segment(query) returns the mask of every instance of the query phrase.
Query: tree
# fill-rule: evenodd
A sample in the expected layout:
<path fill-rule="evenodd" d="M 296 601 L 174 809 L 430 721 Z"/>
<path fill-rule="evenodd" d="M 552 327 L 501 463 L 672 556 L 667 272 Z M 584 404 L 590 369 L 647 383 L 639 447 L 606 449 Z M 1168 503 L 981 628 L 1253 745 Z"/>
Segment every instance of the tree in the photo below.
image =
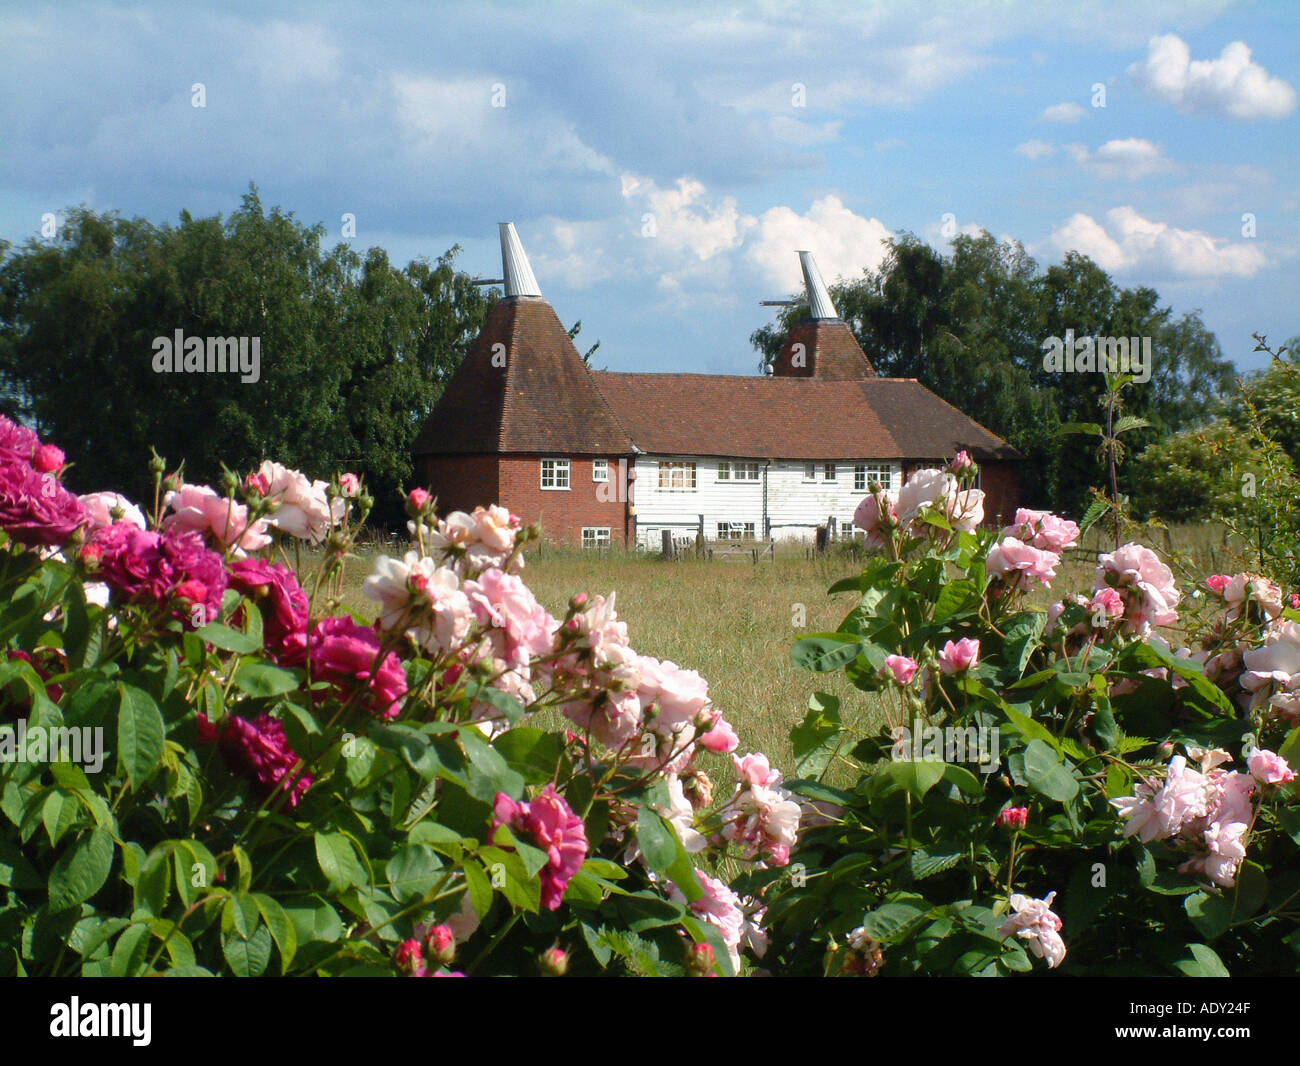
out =
<path fill-rule="evenodd" d="M 411 473 L 410 445 L 481 325 L 494 298 L 454 269 L 455 247 L 432 263 L 420 260 L 396 269 L 380 248 L 361 256 L 343 244 L 326 253 L 323 226 L 307 226 L 279 208 L 265 211 L 254 186 L 229 218 L 194 219 L 184 211 L 175 227 L 75 208 L 54 241 L 30 240 L 19 249 L 4 248 L 0 267 L 0 403 L 63 445 L 75 466 L 68 479 L 78 490 L 113 488 L 141 499 L 150 491 L 146 463 L 151 445 L 193 480 L 213 481 L 223 460 L 245 470 L 270 457 L 321 478 L 342 467 L 363 474 L 378 499 L 395 499 Z M 156 345 L 178 337 L 245 339 L 247 353 L 259 352 L 256 374 L 155 372 Z"/>

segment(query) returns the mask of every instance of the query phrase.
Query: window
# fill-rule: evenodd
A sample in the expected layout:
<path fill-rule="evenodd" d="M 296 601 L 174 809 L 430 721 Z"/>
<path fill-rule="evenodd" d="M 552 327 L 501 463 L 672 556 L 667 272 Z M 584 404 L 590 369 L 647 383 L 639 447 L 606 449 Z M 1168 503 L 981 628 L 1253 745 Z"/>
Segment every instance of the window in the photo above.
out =
<path fill-rule="evenodd" d="M 661 461 L 658 465 L 658 488 L 667 491 L 693 491 L 697 488 L 696 466 L 695 462 L 673 461 Z"/>
<path fill-rule="evenodd" d="M 542 459 L 541 464 L 541 488 L 552 490 L 568 490 L 570 486 L 570 461 L 566 459 Z"/>
<path fill-rule="evenodd" d="M 611 541 L 611 531 L 609 527 L 582 527 L 582 545 L 583 549 L 596 548 L 609 548 Z"/>
<path fill-rule="evenodd" d="M 717 539 L 721 540 L 736 539 L 755 539 L 755 532 L 756 526 L 754 522 L 717 522 Z"/>
<path fill-rule="evenodd" d="M 608 460 L 604 459 L 594 459 L 592 467 L 592 478 L 593 482 L 609 482 L 609 475 Z"/>
<path fill-rule="evenodd" d="M 759 464 L 755 462 L 738 462 L 720 461 L 718 468 L 718 481 L 759 481 Z"/>
<path fill-rule="evenodd" d="M 836 465 L 833 463 L 825 463 L 823 469 L 823 476 L 825 481 L 835 481 L 837 476 L 836 469 Z"/>
<path fill-rule="evenodd" d="M 867 492 L 871 482 L 878 482 L 887 492 L 893 488 L 892 479 L 892 469 L 887 465 L 859 464 L 854 466 L 854 491 Z"/>
<path fill-rule="evenodd" d="M 805 464 L 803 480 L 806 482 L 815 481 L 816 479 L 817 464 L 812 463 Z"/>

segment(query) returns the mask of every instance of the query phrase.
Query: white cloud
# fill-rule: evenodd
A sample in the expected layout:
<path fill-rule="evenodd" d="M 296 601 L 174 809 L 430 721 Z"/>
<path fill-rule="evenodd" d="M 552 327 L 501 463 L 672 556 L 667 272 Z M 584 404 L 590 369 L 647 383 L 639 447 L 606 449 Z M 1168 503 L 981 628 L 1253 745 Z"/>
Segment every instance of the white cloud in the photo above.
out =
<path fill-rule="evenodd" d="M 1094 152 L 1090 152 L 1086 146 L 1077 143 L 1066 145 L 1065 149 L 1076 164 L 1086 167 L 1100 178 L 1137 180 L 1152 174 L 1176 169 L 1174 165 L 1164 154 L 1160 145 L 1142 138 L 1112 139 L 1104 143 Z"/>
<path fill-rule="evenodd" d="M 1051 144 L 1038 139 L 1032 139 L 1016 146 L 1015 153 L 1034 161 L 1052 156 L 1055 152 L 1055 147 Z"/>
<path fill-rule="evenodd" d="M 640 197 L 648 204 L 650 219 L 643 218 L 643 225 L 648 223 L 659 246 L 674 252 L 682 252 L 701 261 L 706 261 L 721 252 L 739 247 L 746 231 L 755 224 L 754 217 L 741 214 L 736 198 L 728 195 L 717 200 L 707 197 L 704 184 L 691 178 L 679 178 L 672 189 L 661 189 L 650 179 L 625 174 L 621 178 L 624 199 Z"/>
<path fill-rule="evenodd" d="M 1188 45 L 1174 33 L 1150 39 L 1146 57 L 1128 68 L 1128 76 L 1141 88 L 1187 113 L 1219 114 L 1236 119 L 1282 118 L 1296 109 L 1297 92 L 1287 81 L 1270 75 L 1266 69 L 1252 60 L 1250 48 L 1242 40 L 1226 45 L 1217 59 L 1191 61 Z"/>
<path fill-rule="evenodd" d="M 1087 113 L 1083 107 L 1075 103 L 1069 102 L 1063 102 L 1047 107 L 1041 114 L 1041 118 L 1049 122 L 1072 123 L 1081 120 Z"/>
<path fill-rule="evenodd" d="M 1256 245 L 1247 241 L 1232 243 L 1213 237 L 1202 231 L 1182 229 L 1142 217 L 1129 205 L 1108 210 L 1105 225 L 1085 213 L 1076 213 L 1052 231 L 1050 242 L 1059 253 L 1074 250 L 1086 255 L 1107 271 L 1144 271 L 1199 278 L 1250 277 L 1267 265 L 1267 255 Z"/>
<path fill-rule="evenodd" d="M 857 215 L 832 194 L 814 200 L 808 211 L 802 215 L 785 206 L 772 207 L 762 214 L 752 235 L 745 243 L 745 256 L 759 269 L 765 280 L 782 291 L 796 291 L 803 283 L 796 250 L 809 250 L 814 253 L 820 270 L 828 282 L 837 277 L 857 278 L 863 270 L 878 268 L 887 252 L 883 242 L 894 234 L 880 220 Z"/>

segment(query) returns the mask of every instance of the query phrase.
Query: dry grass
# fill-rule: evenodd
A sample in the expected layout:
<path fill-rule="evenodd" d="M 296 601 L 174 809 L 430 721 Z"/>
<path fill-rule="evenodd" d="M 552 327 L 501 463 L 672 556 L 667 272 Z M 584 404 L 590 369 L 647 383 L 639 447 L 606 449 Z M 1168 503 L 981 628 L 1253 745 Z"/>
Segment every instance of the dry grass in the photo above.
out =
<path fill-rule="evenodd" d="M 846 722 L 866 727 L 876 710 L 875 700 L 849 686 L 841 672 L 818 676 L 797 668 L 790 660 L 790 648 L 801 635 L 835 629 L 853 604 L 853 594 L 828 597 L 825 590 L 837 579 L 858 572 L 861 564 L 838 554 L 810 560 L 802 548 L 779 550 L 775 561 L 684 559 L 668 563 L 650 555 L 548 550 L 530 553 L 523 576 L 540 601 L 553 615 L 562 615 L 571 596 L 580 591 L 606 595 L 616 590 L 618 613 L 628 624 L 632 645 L 639 651 L 699 671 L 709 682 L 711 695 L 741 735 L 742 751 L 764 751 L 788 773 L 794 770 L 788 731 L 805 715 L 810 695 L 820 690 L 840 696 Z M 1188 555 L 1200 576 L 1227 567 L 1222 526 L 1199 525 L 1173 529 L 1168 542 Z M 1052 590 L 1037 591 L 1031 601 L 1042 608 L 1065 592 L 1091 587 L 1096 562 L 1071 556 L 1061 566 Z M 360 582 L 370 567 L 365 559 L 349 564 L 342 603 L 366 618 L 373 617 L 375 606 L 360 593 Z M 1091 531 L 1083 546 L 1104 551 L 1114 546 L 1100 531 Z M 1144 538 L 1144 542 L 1164 551 L 1164 534 Z M 798 604 L 804 605 L 805 626 L 793 625 Z M 714 770 L 710 756 L 705 767 Z"/>

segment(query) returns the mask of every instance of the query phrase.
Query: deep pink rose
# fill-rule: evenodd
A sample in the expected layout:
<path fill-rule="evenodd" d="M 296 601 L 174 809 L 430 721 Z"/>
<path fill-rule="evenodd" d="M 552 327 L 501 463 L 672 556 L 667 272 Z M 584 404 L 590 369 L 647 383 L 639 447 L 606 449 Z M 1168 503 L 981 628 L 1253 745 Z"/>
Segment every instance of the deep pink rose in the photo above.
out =
<path fill-rule="evenodd" d="M 227 580 L 221 557 L 207 548 L 197 533 L 169 530 L 163 533 L 143 530 L 127 522 L 118 522 L 94 531 L 82 552 L 82 557 L 91 572 L 129 602 L 164 604 L 175 595 L 180 586 L 193 581 L 188 590 L 192 594 L 202 585 L 203 598 L 190 603 L 202 603 L 205 620 L 212 621 L 218 616 Z M 189 622 L 191 613 L 182 610 L 178 616 Z"/>
<path fill-rule="evenodd" d="M 1015 829 L 1022 829 L 1027 825 L 1028 807 L 1009 807 L 1003 809 L 995 818 L 995 824 L 1000 827 Z"/>
<path fill-rule="evenodd" d="M 293 776 L 292 772 L 299 759 L 289 746 L 281 723 L 266 712 L 253 721 L 231 713 L 221 719 L 217 727 L 220 750 L 232 772 L 253 778 L 265 795 L 280 789 L 289 789 Z M 293 783 L 286 803 L 294 808 L 313 783 L 310 775 L 302 774 Z"/>
<path fill-rule="evenodd" d="M 1211 575 L 1205 579 L 1205 585 L 1214 592 L 1222 594 L 1231 579 L 1229 575 L 1220 575 Z"/>
<path fill-rule="evenodd" d="M 399 946 L 393 957 L 394 966 L 403 976 L 422 977 L 429 975 L 423 958 L 421 945 L 418 939 L 408 939 Z"/>
<path fill-rule="evenodd" d="M 496 793 L 492 831 L 502 824 L 531 834 L 535 844 L 547 853 L 548 862 L 539 872 L 541 883 L 541 904 L 549 910 L 557 910 L 569 882 L 582 866 L 588 850 L 588 844 L 583 823 L 551 783 L 530 802 L 515 802 L 506 793 Z"/>
<path fill-rule="evenodd" d="M 262 611 L 264 644 L 271 655 L 280 665 L 299 666 L 305 662 L 309 608 L 309 600 L 292 569 L 282 563 L 272 564 L 261 558 L 234 559 L 228 566 L 231 586 L 257 603 Z"/>
<path fill-rule="evenodd" d="M 345 473 L 340 476 L 340 488 L 344 496 L 350 498 L 354 498 L 359 494 L 360 488 L 359 476 L 354 473 Z"/>
<path fill-rule="evenodd" d="M 66 458 L 62 450 L 51 444 L 44 444 L 35 449 L 32 459 L 32 466 L 39 473 L 51 473 L 58 470 L 64 465 Z"/>
<path fill-rule="evenodd" d="M 15 461 L 30 464 L 36 451 L 40 446 L 40 440 L 36 433 L 30 429 L 5 417 L 0 414 L 0 463 Z"/>
<path fill-rule="evenodd" d="M 311 671 L 313 678 L 327 681 L 334 685 L 340 699 L 346 699 L 358 680 L 366 683 L 367 695 L 362 706 L 384 717 L 395 717 L 400 713 L 402 700 L 407 690 L 406 676 L 400 660 L 394 652 L 388 652 L 377 666 L 375 662 L 381 648 L 379 637 L 373 629 L 361 626 L 348 616 L 322 619 L 311 633 L 310 644 Z"/>
<path fill-rule="evenodd" d="M 87 522 L 85 510 L 79 499 L 65 488 L 53 474 L 40 474 L 26 462 L 0 461 L 0 527 L 16 542 L 31 546 L 59 547 L 66 543 L 76 529 Z"/>
<path fill-rule="evenodd" d="M 417 511 L 423 511 L 427 505 L 430 497 L 428 491 L 418 487 L 410 491 L 408 498 L 412 507 Z"/>

